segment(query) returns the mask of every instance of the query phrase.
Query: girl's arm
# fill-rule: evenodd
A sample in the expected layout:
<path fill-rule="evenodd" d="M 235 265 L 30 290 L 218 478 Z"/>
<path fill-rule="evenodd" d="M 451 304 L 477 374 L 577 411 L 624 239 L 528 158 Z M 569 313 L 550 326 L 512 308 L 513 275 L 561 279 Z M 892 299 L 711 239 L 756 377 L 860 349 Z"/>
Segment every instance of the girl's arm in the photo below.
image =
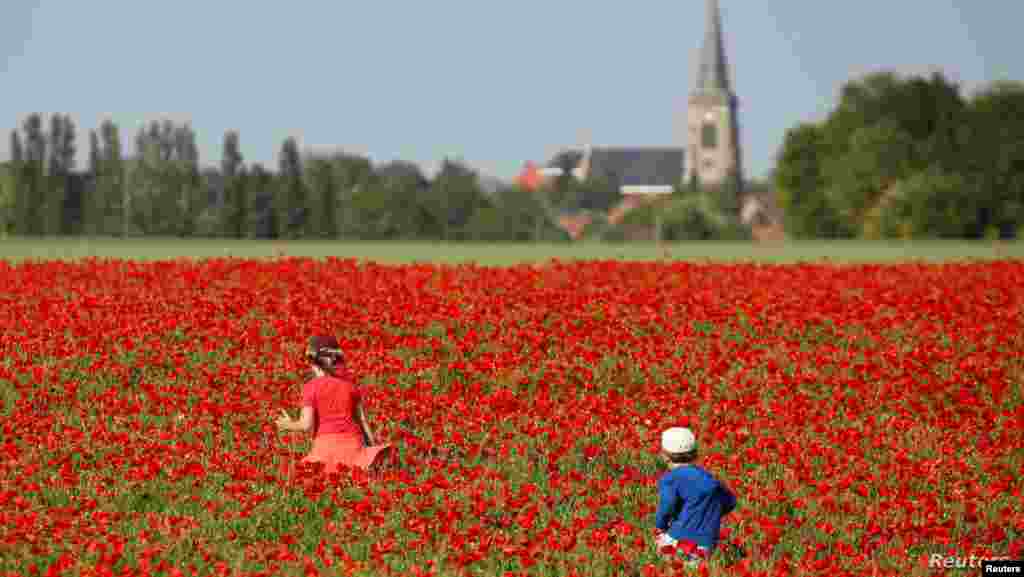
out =
<path fill-rule="evenodd" d="M 314 408 L 309 406 L 304 406 L 299 419 L 295 420 L 291 419 L 287 412 L 282 409 L 282 413 L 277 422 L 280 429 L 287 431 L 296 431 L 307 432 L 312 431 L 314 423 Z"/>
<path fill-rule="evenodd" d="M 367 445 L 375 445 L 376 441 L 375 437 L 366 417 L 361 402 L 357 404 L 356 411 L 356 416 L 357 422 L 365 437 Z"/>

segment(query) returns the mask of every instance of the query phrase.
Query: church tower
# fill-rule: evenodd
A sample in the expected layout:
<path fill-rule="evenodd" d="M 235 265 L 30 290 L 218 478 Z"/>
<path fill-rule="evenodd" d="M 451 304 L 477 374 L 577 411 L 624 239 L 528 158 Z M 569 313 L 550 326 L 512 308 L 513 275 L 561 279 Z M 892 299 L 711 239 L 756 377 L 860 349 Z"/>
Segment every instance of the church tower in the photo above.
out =
<path fill-rule="evenodd" d="M 723 184 L 734 173 L 742 176 L 742 170 L 739 137 L 739 126 L 737 114 L 738 102 L 732 90 L 722 36 L 720 12 L 717 0 L 708 0 L 704 43 L 697 64 L 696 83 L 688 101 L 687 119 L 686 184 L 692 182 L 694 175 L 702 186 L 717 186 Z"/>

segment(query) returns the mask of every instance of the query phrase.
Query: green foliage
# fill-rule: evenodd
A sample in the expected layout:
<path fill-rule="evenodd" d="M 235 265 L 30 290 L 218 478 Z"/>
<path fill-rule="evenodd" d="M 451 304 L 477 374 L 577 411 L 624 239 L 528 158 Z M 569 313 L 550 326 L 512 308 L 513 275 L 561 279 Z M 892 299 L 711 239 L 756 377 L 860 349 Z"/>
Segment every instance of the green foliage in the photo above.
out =
<path fill-rule="evenodd" d="M 513 187 L 503 187 L 496 191 L 492 200 L 473 214 L 467 226 L 471 239 L 481 241 L 565 241 L 569 236 L 553 222 L 543 202 L 540 194 Z"/>
<path fill-rule="evenodd" d="M 260 234 L 268 238 L 273 237 L 277 229 L 276 217 L 277 213 L 274 209 L 274 202 L 276 187 L 274 180 L 274 176 L 259 163 L 255 163 L 246 175 L 245 186 L 247 193 L 247 202 L 248 214 L 246 220 L 247 238 L 253 238 Z M 270 199 L 266 206 L 258 207 L 255 195 L 263 195 L 264 200 Z"/>
<path fill-rule="evenodd" d="M 832 157 L 842 156 L 857 147 L 852 134 L 863 128 L 881 124 L 891 124 L 894 130 L 906 133 L 914 143 L 914 149 L 905 160 L 910 162 L 912 168 L 920 170 L 935 162 L 935 157 L 952 161 L 956 150 L 956 134 L 965 117 L 965 104 L 958 87 L 937 73 L 927 78 L 916 75 L 903 77 L 889 71 L 880 71 L 848 82 L 842 87 L 840 102 L 824 123 Z"/>
<path fill-rule="evenodd" d="M 50 125 L 47 140 L 48 159 L 46 163 L 42 205 L 41 233 L 48 236 L 55 236 L 70 232 L 65 225 L 64 213 L 69 194 L 70 176 L 75 167 L 76 146 L 75 148 L 76 130 L 70 116 L 55 114 L 50 117 Z"/>
<path fill-rule="evenodd" d="M 127 219 L 126 170 L 124 162 L 119 127 L 110 120 L 105 120 L 100 127 L 100 146 L 98 163 L 94 178 L 94 189 L 96 193 L 93 202 L 98 215 L 97 233 L 101 235 L 127 235 Z"/>
<path fill-rule="evenodd" d="M 628 212 L 619 223 L 602 231 L 603 240 L 619 242 L 626 239 L 626 230 L 636 227 L 655 227 L 660 216 L 661 233 L 663 241 L 710 240 L 748 240 L 752 237 L 750 229 L 740 223 L 738 215 L 722 210 L 723 202 L 720 196 L 721 190 L 709 190 L 693 194 L 677 195 L 645 204 Z"/>
<path fill-rule="evenodd" d="M 489 200 L 485 197 L 479 185 L 477 174 L 460 161 L 445 158 L 438 173 L 433 180 L 425 205 L 429 213 L 441 224 L 441 240 L 469 240 L 471 235 L 467 226 L 476 211 L 491 205 Z"/>
<path fill-rule="evenodd" d="M 996 82 L 973 96 L 967 111 L 970 122 L 964 127 L 962 151 L 965 167 L 963 172 L 973 184 L 973 190 L 979 202 L 979 226 L 994 226 L 1002 232 L 1002 236 L 1011 236 L 1019 226 L 1024 225 L 1024 82 Z"/>
<path fill-rule="evenodd" d="M 311 155 L 304 161 L 305 170 L 304 175 L 308 197 L 308 208 L 307 215 L 311 220 L 309 229 L 313 238 L 334 238 L 337 234 L 336 218 L 337 214 L 337 185 L 335 180 L 334 171 L 329 158 Z"/>
<path fill-rule="evenodd" d="M 574 203 L 578 209 L 606 212 L 619 204 L 623 199 L 620 188 L 616 183 L 609 180 L 595 177 L 586 179 L 582 181 L 574 181 L 570 189 L 575 197 Z"/>
<path fill-rule="evenodd" d="M 46 195 L 45 164 L 47 141 L 43 133 L 43 119 L 40 113 L 32 113 L 23 121 L 22 128 L 24 135 L 21 139 L 22 161 L 19 168 L 15 223 L 17 235 L 43 235 L 44 200 Z"/>
<path fill-rule="evenodd" d="M 280 151 L 278 178 L 275 194 L 274 210 L 277 229 L 276 234 L 277 238 L 288 239 L 302 238 L 304 230 L 304 212 L 306 208 L 306 192 L 302 176 L 303 170 L 297 142 L 294 137 L 289 137 L 284 142 Z"/>
<path fill-rule="evenodd" d="M 821 124 L 804 123 L 787 131 L 776 162 L 775 179 L 785 217 L 785 229 L 794 238 L 910 235 L 980 237 L 993 227 L 1009 237 L 1021 222 L 1024 193 L 1024 91 L 1019 84 L 995 84 L 966 102 L 958 86 L 939 75 L 902 77 L 890 72 L 878 72 L 844 84 L 838 105 Z M 908 217 L 908 206 L 914 206 L 923 213 Z"/>
<path fill-rule="evenodd" d="M 344 212 L 343 236 L 350 238 L 372 239 L 379 240 L 424 238 L 440 234 L 439 216 L 427 199 L 430 192 L 429 182 L 416 165 L 403 162 L 394 162 L 384 166 L 375 173 L 368 159 L 352 156 L 340 156 L 335 158 L 335 169 L 339 179 L 345 207 Z"/>
<path fill-rule="evenodd" d="M 839 218 L 838 210 L 830 203 L 826 195 L 823 163 L 826 159 L 825 129 L 818 125 L 805 123 L 788 130 L 785 135 L 775 171 L 775 183 L 778 188 L 781 207 L 784 212 L 784 226 L 788 234 L 795 238 L 806 238 L 847 236 Z"/>
<path fill-rule="evenodd" d="M 978 227 L 978 223 L 971 219 L 978 214 L 971 205 L 976 200 L 970 195 L 963 194 L 969 187 L 963 175 L 946 172 L 939 168 L 933 168 L 916 174 L 895 185 L 891 199 L 884 204 L 881 213 L 882 229 L 886 237 L 909 238 L 961 238 Z"/>
<path fill-rule="evenodd" d="M 660 224 L 663 239 L 748 238 L 750 231 L 737 222 L 743 196 L 751 190 L 737 175 L 715 190 L 704 190 L 695 175 L 658 208 L 639 209 L 620 224 L 611 225 L 603 215 L 623 201 L 615 182 L 576 180 L 570 170 L 578 164 L 578 151 L 566 152 L 554 163 L 565 171 L 543 194 L 529 194 L 510 186 L 484 193 L 476 173 L 462 162 L 447 159 L 432 180 L 411 163 L 395 162 L 377 167 L 366 157 L 342 153 L 301 158 L 294 138 L 283 141 L 276 174 L 244 166 L 237 132 L 226 133 L 220 166 L 201 173 L 193 130 L 166 120 L 151 122 L 137 131 L 135 156 L 124 159 L 118 127 L 108 120 L 88 133 L 88 167 L 79 174 L 74 167 L 77 130 L 68 115 L 28 114 L 10 134 L 12 158 L 0 178 L 0 230 L 23 236 L 66 234 L 309 238 L 516 241 L 563 241 L 569 236 L 557 223 L 558 214 L 590 214 L 585 238 L 611 240 L 627 237 L 627 227 Z M 1024 84 L 996 83 L 965 100 L 958 86 L 939 75 L 905 77 L 881 71 L 844 84 L 837 107 L 821 122 L 800 124 L 785 134 L 770 185 L 784 212 L 784 225 L 790 237 L 1012 237 L 1020 230 L 1024 216 Z"/>
<path fill-rule="evenodd" d="M 349 207 L 350 219 L 347 228 L 348 234 L 358 238 L 375 240 L 412 239 L 419 237 L 425 229 L 437 228 L 435 224 L 437 216 L 433 211 L 433 207 L 428 207 L 416 188 L 408 187 L 409 183 L 399 180 L 392 180 L 375 187 L 361 187 L 352 194 Z"/>
<path fill-rule="evenodd" d="M 0 163 L 0 238 L 5 237 L 10 233 L 14 222 L 14 216 L 15 202 L 17 191 L 16 164 L 12 161 L 10 162 Z"/>
<path fill-rule="evenodd" d="M 86 236 L 95 237 L 102 233 L 104 216 L 105 196 L 106 190 L 98 185 L 98 181 L 102 168 L 102 161 L 99 137 L 96 130 L 89 130 L 89 161 L 88 172 L 92 185 L 82 200 L 81 207 L 82 231 Z"/>
<path fill-rule="evenodd" d="M 552 210 L 563 211 L 571 213 L 582 211 L 607 212 L 621 202 L 623 198 L 618 184 L 609 179 L 595 177 L 591 177 L 581 180 L 569 175 L 564 174 L 556 179 L 547 196 Z"/>
<path fill-rule="evenodd" d="M 384 166 L 378 172 L 369 158 L 359 155 L 338 153 L 332 156 L 332 165 L 338 187 L 338 217 L 339 235 L 343 238 L 358 238 L 360 223 L 357 207 L 357 198 L 378 187 L 385 186 L 418 199 L 424 195 L 429 183 L 418 166 L 412 163 L 397 161 Z M 426 226 L 422 218 L 413 220 L 418 229 L 408 233 L 417 238 L 422 232 L 422 227 Z"/>
<path fill-rule="evenodd" d="M 176 125 L 166 118 L 139 128 L 135 140 L 135 155 L 124 167 L 125 180 L 122 234 L 133 235 L 189 236 L 197 232 L 196 227 L 200 216 L 208 209 L 201 184 L 198 154 L 194 132 L 189 125 Z M 116 150 L 111 153 L 111 171 L 114 178 L 119 177 L 117 154 Z M 222 229 L 221 224 L 214 229 Z"/>
<path fill-rule="evenodd" d="M 223 179 L 223 184 L 225 192 L 225 206 L 226 235 L 244 239 L 247 235 L 248 221 L 247 216 L 249 205 L 246 187 L 247 181 L 243 157 L 240 150 L 238 131 L 228 131 L 224 136 L 220 175 Z"/>
<path fill-rule="evenodd" d="M 237 131 L 226 133 L 219 167 L 200 171 L 194 133 L 188 125 L 178 126 L 168 120 L 148 122 L 136 131 L 134 156 L 123 158 L 118 127 L 108 120 L 88 134 L 88 169 L 76 177 L 85 189 L 57 188 L 74 170 L 63 169 L 66 148 L 73 149 L 74 128 L 64 129 L 64 116 L 50 122 L 49 136 L 42 135 L 43 117 L 35 114 L 24 121 L 24 140 L 16 129 L 12 134 L 12 151 L 23 151 L 4 190 L 13 190 L 13 222 L 23 223 L 17 234 L 38 235 L 53 227 L 46 214 L 51 208 L 81 202 L 81 214 L 63 214 L 62 230 L 94 236 L 129 235 L 363 239 L 370 240 L 422 240 L 542 242 L 564 242 L 572 240 L 558 222 L 558 213 L 586 211 L 607 229 L 611 228 L 600 215 L 621 203 L 622 197 L 614 183 L 596 179 L 581 181 L 566 177 L 554 194 L 532 194 L 507 185 L 485 194 L 476 173 L 461 161 L 447 159 L 434 179 L 427 179 L 415 164 L 398 161 L 375 167 L 368 158 L 343 153 L 299 158 L 296 139 L 287 139 L 282 145 L 277 174 L 243 164 Z M 37 189 L 62 195 L 57 203 L 39 204 Z"/>
<path fill-rule="evenodd" d="M 831 203 L 845 227 L 853 230 L 863 221 L 865 213 L 878 203 L 881 196 L 897 181 L 907 176 L 914 144 L 909 135 L 891 123 L 883 121 L 877 124 L 861 127 L 850 133 L 850 150 L 842 158 L 829 158 L 824 167 L 825 180 L 830 183 Z"/>
<path fill-rule="evenodd" d="M 742 177 L 735 171 L 731 171 L 724 184 L 712 190 L 707 191 L 713 203 L 715 211 L 725 215 L 730 218 L 738 218 L 740 213 L 741 203 L 740 199 L 744 191 Z"/>

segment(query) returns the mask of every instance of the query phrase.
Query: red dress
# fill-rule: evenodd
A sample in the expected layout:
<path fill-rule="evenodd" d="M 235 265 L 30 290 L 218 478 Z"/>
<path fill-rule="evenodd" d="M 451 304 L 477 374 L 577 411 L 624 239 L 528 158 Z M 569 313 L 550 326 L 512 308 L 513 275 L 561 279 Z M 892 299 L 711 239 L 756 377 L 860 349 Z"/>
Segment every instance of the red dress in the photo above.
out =
<path fill-rule="evenodd" d="M 368 469 L 381 451 L 387 448 L 388 444 L 366 446 L 356 416 L 356 409 L 363 393 L 350 375 L 340 372 L 336 375 L 327 375 L 309 380 L 303 387 L 303 406 L 314 408 L 314 436 L 312 450 L 301 462 L 308 463 L 323 463 L 327 472 L 337 471 L 343 466 Z"/>

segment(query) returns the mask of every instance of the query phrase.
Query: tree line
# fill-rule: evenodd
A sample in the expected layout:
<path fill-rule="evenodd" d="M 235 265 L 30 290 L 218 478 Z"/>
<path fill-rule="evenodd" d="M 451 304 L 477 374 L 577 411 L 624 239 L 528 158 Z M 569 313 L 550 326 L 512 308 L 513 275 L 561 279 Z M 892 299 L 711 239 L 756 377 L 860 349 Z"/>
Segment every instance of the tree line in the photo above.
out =
<path fill-rule="evenodd" d="M 69 115 L 30 114 L 10 134 L 11 160 L 0 165 L 0 233 L 28 236 L 82 235 L 99 236 L 153 235 L 187 237 L 530 241 L 569 240 L 560 217 L 566 214 L 591 214 L 583 239 L 626 240 L 631 227 L 657 227 L 664 240 L 750 238 L 750 227 L 739 222 L 739 191 L 765 193 L 765 182 L 734 182 L 712 189 L 680 183 L 671 199 L 642 207 L 613 222 L 609 214 L 622 200 L 617 183 L 594 179 L 580 182 L 566 175 L 537 195 L 510 184 L 484 188 L 479 174 L 459 160 L 445 159 L 435 177 L 429 179 L 415 163 L 400 161 L 376 165 L 366 157 L 346 152 L 302 153 L 294 137 L 281 143 L 276 168 L 245 162 L 237 130 L 225 133 L 218 166 L 202 165 L 191 125 L 156 119 L 136 130 L 133 155 L 126 154 L 119 127 L 108 119 L 87 134 L 88 167 L 76 168 L 79 132 Z M 1016 237 L 1024 226 L 1024 83 L 995 82 L 967 98 L 958 86 L 940 74 L 901 76 L 884 70 L 844 83 L 837 106 L 820 122 L 801 123 L 786 131 L 768 185 L 774 189 L 788 236 L 798 238 L 953 238 Z"/>
<path fill-rule="evenodd" d="M 513 183 L 486 190 L 478 174 L 459 160 L 445 159 L 435 177 L 429 179 L 416 164 L 399 160 L 375 166 L 367 157 L 339 151 L 326 154 L 302 153 L 294 137 L 281 143 L 276 171 L 244 160 L 238 131 L 225 132 L 219 166 L 201 166 L 195 132 L 189 124 L 156 119 L 136 130 L 133 155 L 125 155 L 119 126 L 107 119 L 88 133 L 88 165 L 79 171 L 76 166 L 78 132 L 69 115 L 30 114 L 10 135 L 11 160 L 0 167 L 0 222 L 3 231 L 20 236 L 147 236 L 299 239 L 487 241 L 570 241 L 570 236 L 561 220 L 564 215 L 594 214 L 585 239 L 625 241 L 629 227 L 653 228 L 657 211 L 665 211 L 664 240 L 745 237 L 721 212 L 739 210 L 723 199 L 735 195 L 738 185 L 714 191 L 677 187 L 674 203 L 649 206 L 614 225 L 604 217 L 623 200 L 617 182 L 594 176 L 581 181 L 569 176 L 571 166 L 540 192 L 530 192 Z"/>
<path fill-rule="evenodd" d="M 774 177 L 788 235 L 800 238 L 1015 238 L 1024 224 L 1024 83 L 994 82 L 967 98 L 959 87 L 941 74 L 901 76 L 884 70 L 848 82 L 842 88 L 839 102 L 823 121 L 798 124 L 786 133 L 777 160 Z"/>
<path fill-rule="evenodd" d="M 399 160 L 376 166 L 366 157 L 341 151 L 324 154 L 300 151 L 297 141 L 290 137 L 281 144 L 276 171 L 257 163 L 247 163 L 241 152 L 239 131 L 225 133 L 219 166 L 202 166 L 193 128 L 188 124 L 156 119 L 136 131 L 133 155 L 126 155 L 119 127 L 109 119 L 87 134 L 88 167 L 77 169 L 78 131 L 69 115 L 31 113 L 10 135 L 11 160 L 0 165 L 0 227 L 8 233 L 21 236 L 87 235 L 92 236 L 170 236 L 175 237 L 368 239 L 521 241 L 566 239 L 565 232 L 556 224 L 559 207 L 508 184 L 487 190 L 476 172 L 458 159 L 445 159 L 436 175 L 429 179 L 416 164 Z"/>

